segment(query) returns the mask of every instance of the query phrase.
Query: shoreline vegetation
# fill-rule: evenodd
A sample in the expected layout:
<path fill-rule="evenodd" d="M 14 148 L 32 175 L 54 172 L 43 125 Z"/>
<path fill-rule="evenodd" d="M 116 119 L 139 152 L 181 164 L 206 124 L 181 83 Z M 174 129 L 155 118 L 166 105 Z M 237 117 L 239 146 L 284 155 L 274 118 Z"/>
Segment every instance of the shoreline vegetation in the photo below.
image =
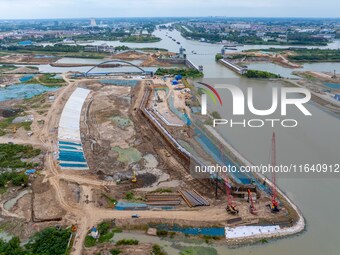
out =
<path fill-rule="evenodd" d="M 215 55 L 215 61 L 218 61 L 224 58 L 224 56 L 220 53 L 219 53 Z"/>
<path fill-rule="evenodd" d="M 44 86 L 61 86 L 66 84 L 64 79 L 61 76 L 60 78 L 53 73 L 47 73 L 36 76 L 32 79 L 29 80 L 21 83 L 26 84 L 40 84 Z"/>
<path fill-rule="evenodd" d="M 48 46 L 35 45 L 25 46 L 14 45 L 6 47 L 0 47 L 0 54 L 6 55 L 12 53 L 21 53 L 26 54 L 24 53 L 37 54 L 49 54 L 53 58 L 63 57 L 78 58 L 89 58 L 102 59 L 110 55 L 112 52 L 96 52 L 86 51 L 86 45 L 70 45 L 56 44 L 52 46 L 48 45 Z M 137 50 L 153 52 L 154 51 L 159 51 L 168 52 L 168 49 L 156 47 L 150 47 L 132 48 L 124 45 L 120 46 L 112 47 L 114 52 L 118 53 L 122 51 L 129 50 Z M 146 43 L 141 41 L 140 41 L 140 43 Z M 7 64 L 6 62 L 2 64 Z"/>
<path fill-rule="evenodd" d="M 203 77 L 203 73 L 197 70 L 192 68 L 187 69 L 183 69 L 169 68 L 171 69 L 163 68 L 158 68 L 155 73 L 155 75 L 163 76 L 166 75 L 180 75 L 186 78 L 201 78 Z"/>
<path fill-rule="evenodd" d="M 280 48 L 282 49 L 276 48 L 263 49 L 247 50 L 243 51 L 248 53 L 255 52 L 266 51 L 264 52 L 276 53 L 287 54 L 287 59 L 291 61 L 298 62 L 340 62 L 340 49 L 322 49 L 314 48 L 310 49 L 304 48 L 298 48 L 291 47 L 287 48 Z M 240 55 L 241 58 L 244 55 Z M 236 57 L 238 55 L 235 55 L 235 59 Z"/>
<path fill-rule="evenodd" d="M 276 79 L 281 78 L 281 76 L 267 71 L 255 70 L 250 70 L 252 69 L 248 70 L 241 76 L 252 79 Z M 215 61 L 218 61 L 224 58 L 225 57 L 221 54 L 219 53 L 215 55 Z M 245 56 L 240 54 L 238 55 L 229 55 L 231 59 L 235 59 L 233 56 L 236 56 L 238 60 L 239 56 L 240 56 L 244 57 Z"/>
<path fill-rule="evenodd" d="M 153 43 L 161 41 L 162 39 L 158 37 L 154 36 L 127 36 L 129 37 L 125 37 L 119 40 L 120 42 L 137 43 Z"/>
<path fill-rule="evenodd" d="M 270 72 L 258 70 L 249 70 L 242 76 L 252 79 L 276 79 L 281 78 L 281 76 Z"/>

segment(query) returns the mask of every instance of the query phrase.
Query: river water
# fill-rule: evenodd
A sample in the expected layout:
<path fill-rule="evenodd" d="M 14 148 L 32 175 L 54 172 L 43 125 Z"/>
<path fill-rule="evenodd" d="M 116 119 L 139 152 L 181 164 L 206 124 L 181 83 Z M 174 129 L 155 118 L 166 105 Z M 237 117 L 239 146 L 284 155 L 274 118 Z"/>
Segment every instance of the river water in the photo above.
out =
<path fill-rule="evenodd" d="M 280 187 L 298 205 L 306 219 L 307 224 L 306 231 L 298 236 L 292 237 L 277 241 L 273 241 L 265 245 L 248 246 L 236 249 L 228 249 L 224 247 L 217 247 L 219 254 L 224 255 L 240 254 L 265 255 L 308 254 L 317 255 L 321 254 L 334 255 L 340 254 L 339 244 L 340 236 L 340 222 L 338 218 L 340 211 L 340 198 L 337 194 L 337 188 L 340 180 L 336 178 L 293 178 L 279 175 L 278 183 Z M 308 103 L 308 110 L 312 113 L 312 117 L 303 117 L 298 110 L 292 109 L 288 112 L 288 116 L 299 121 L 298 128 L 279 128 L 275 129 L 277 136 L 277 163 L 287 164 L 294 163 L 340 163 L 340 147 L 339 138 L 340 124 L 339 117 L 322 109 L 314 103 Z M 255 103 L 260 106 L 271 104 L 271 90 L 272 86 L 283 87 L 282 83 L 270 81 L 257 81 L 245 79 L 240 77 L 225 67 L 215 62 L 214 55 L 221 50 L 221 45 L 214 45 L 186 40 L 177 31 L 167 32 L 187 49 L 188 58 L 198 65 L 203 65 L 205 78 L 217 79 L 221 84 L 224 78 L 235 83 L 243 90 L 250 86 L 254 88 L 256 99 Z M 256 164 L 261 163 L 268 163 L 270 147 L 272 128 L 228 128 L 224 127 L 219 130 L 226 140 L 230 143 L 248 159 Z M 340 63 L 314 63 L 304 65 L 306 70 L 325 71 L 333 71 L 335 67 L 340 71 Z M 156 47 L 163 47 L 167 44 L 170 50 L 176 50 L 179 46 L 169 38 L 164 36 L 165 31 L 156 31 L 157 35 L 165 39 Z M 216 107 L 223 117 L 227 119 L 231 118 L 230 110 L 225 108 L 221 109 Z M 272 46 L 245 46 L 238 49 L 263 48 Z M 328 48 L 340 48 L 340 42 L 331 43 Z M 223 93 L 223 102 L 230 102 L 231 98 Z M 198 54 L 189 55 L 193 51 Z M 208 109 L 214 109 L 210 104 Z"/>
<path fill-rule="evenodd" d="M 338 193 L 339 179 L 333 176 L 321 178 L 295 178 L 284 176 L 279 176 L 278 183 L 281 189 L 298 205 L 306 219 L 307 224 L 306 231 L 300 235 L 270 242 L 264 245 L 247 246 L 233 250 L 221 245 L 216 247 L 220 255 L 238 255 L 242 254 L 265 255 L 307 254 L 314 255 L 340 255 L 339 245 L 340 237 L 340 221 L 338 217 L 340 213 L 340 197 Z M 340 141 L 339 137 L 340 125 L 339 117 L 323 109 L 314 103 L 309 103 L 307 108 L 312 113 L 312 117 L 305 117 L 296 109 L 289 109 L 288 114 L 289 118 L 298 119 L 299 125 L 295 128 L 275 128 L 277 136 L 277 164 L 304 163 L 339 163 L 340 153 Z M 187 40 L 177 31 L 156 30 L 155 35 L 163 38 L 160 42 L 143 44 L 95 41 L 92 45 L 100 45 L 104 43 L 115 46 L 124 45 L 131 47 L 154 47 L 165 48 L 171 51 L 178 52 L 180 45 L 166 36 L 166 32 L 182 44 L 186 51 L 188 58 L 198 65 L 203 65 L 205 78 L 212 81 L 216 80 L 220 83 L 231 81 L 243 90 L 250 86 L 254 88 L 256 96 L 255 103 L 260 106 L 269 106 L 271 102 L 271 88 L 285 86 L 281 82 L 267 81 L 255 81 L 242 78 L 227 68 L 215 62 L 214 57 L 216 53 L 220 52 L 222 45 L 205 43 Z M 254 163 L 268 163 L 270 147 L 272 128 L 268 127 L 255 129 L 251 128 L 231 128 L 223 127 L 218 130 L 227 141 L 231 144 L 249 160 Z M 334 69 L 340 70 L 340 63 L 314 63 L 304 65 L 304 70 L 325 71 L 333 72 Z M 271 64 L 256 63 L 251 66 L 256 68 L 275 72 L 287 77 L 291 77 L 291 69 L 286 68 Z M 209 104 L 209 110 L 217 109 L 224 118 L 231 118 L 230 110 L 226 108 L 220 109 Z M 281 46 L 261 46 L 238 47 L 239 50 L 248 49 L 277 47 Z M 340 42 L 336 41 L 326 48 L 340 48 Z M 224 102 L 230 102 L 231 98 L 223 94 Z M 46 71 L 65 70 L 46 67 Z M 171 248 L 169 254 L 177 254 Z"/>
<path fill-rule="evenodd" d="M 284 67 L 281 66 L 273 63 L 264 63 L 260 62 L 258 63 L 251 63 L 247 65 L 249 69 L 263 70 L 266 71 L 281 75 L 283 77 L 293 78 L 297 78 L 299 77 L 294 75 L 293 76 L 292 71 L 315 71 L 328 72 L 332 72 L 335 70 L 340 71 L 340 63 L 336 62 L 314 63 L 305 63 L 302 68 L 293 69 Z"/>

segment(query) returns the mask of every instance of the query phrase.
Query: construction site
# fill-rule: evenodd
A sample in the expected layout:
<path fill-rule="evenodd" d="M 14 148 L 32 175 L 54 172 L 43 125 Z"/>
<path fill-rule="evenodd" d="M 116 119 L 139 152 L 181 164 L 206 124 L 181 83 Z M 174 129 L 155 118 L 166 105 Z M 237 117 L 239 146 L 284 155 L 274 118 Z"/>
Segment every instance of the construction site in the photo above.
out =
<path fill-rule="evenodd" d="M 266 238 L 278 237 L 298 233 L 304 229 L 304 220 L 297 208 L 276 186 L 276 175 L 265 177 L 238 172 L 232 175 L 207 173 L 197 179 L 192 173 L 192 166 L 213 164 L 230 165 L 250 164 L 230 146 L 214 133 L 208 123 L 210 117 L 201 117 L 200 112 L 200 103 L 196 84 L 180 76 L 157 76 L 149 73 L 129 74 L 98 74 L 81 76 L 72 72 L 61 75 L 67 85 L 45 96 L 44 100 L 52 97 L 41 116 L 38 109 L 34 110 L 32 134 L 28 140 L 43 151 L 43 169 L 32 177 L 30 192 L 19 195 L 15 192 L 1 203 L 3 216 L 16 218 L 26 224 L 27 233 L 20 233 L 23 237 L 48 225 L 74 225 L 74 236 L 72 254 L 82 254 L 84 241 L 90 229 L 104 220 L 116 220 L 116 226 L 131 229 L 161 224 L 165 224 L 170 228 L 176 225 L 207 229 L 218 226 L 227 244 L 238 244 L 247 243 Z M 24 138 L 19 138 L 19 134 L 13 134 L 11 138 L 1 137 L 2 142 L 11 141 L 25 144 Z M 273 134 L 271 164 L 275 165 L 276 147 L 275 134 Z M 15 206 L 7 209 L 4 203 L 16 196 Z"/>

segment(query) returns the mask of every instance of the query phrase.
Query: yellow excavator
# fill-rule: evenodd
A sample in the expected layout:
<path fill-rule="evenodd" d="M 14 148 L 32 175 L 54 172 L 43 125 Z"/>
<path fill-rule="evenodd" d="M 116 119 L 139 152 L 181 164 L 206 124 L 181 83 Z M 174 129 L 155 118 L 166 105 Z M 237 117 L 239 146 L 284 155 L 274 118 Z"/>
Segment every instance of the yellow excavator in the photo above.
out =
<path fill-rule="evenodd" d="M 134 169 L 131 181 L 132 183 L 136 183 L 137 181 L 136 173 Z"/>

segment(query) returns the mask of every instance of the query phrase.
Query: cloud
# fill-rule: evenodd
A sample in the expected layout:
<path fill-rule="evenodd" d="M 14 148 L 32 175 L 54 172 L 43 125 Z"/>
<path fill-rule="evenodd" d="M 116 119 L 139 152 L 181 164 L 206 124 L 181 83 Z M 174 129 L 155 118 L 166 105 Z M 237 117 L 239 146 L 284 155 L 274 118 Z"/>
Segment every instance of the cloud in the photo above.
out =
<path fill-rule="evenodd" d="M 53 18 L 100 17 L 109 17 L 156 16 L 261 16 L 266 17 L 281 16 L 321 17 L 319 16 L 330 17 L 340 16 L 338 11 L 340 5 L 337 0 L 325 0 L 321 2 L 312 3 L 314 0 L 213 0 L 122 0 L 55 0 L 0 0 L 0 18 L 4 19 L 27 18 Z"/>

